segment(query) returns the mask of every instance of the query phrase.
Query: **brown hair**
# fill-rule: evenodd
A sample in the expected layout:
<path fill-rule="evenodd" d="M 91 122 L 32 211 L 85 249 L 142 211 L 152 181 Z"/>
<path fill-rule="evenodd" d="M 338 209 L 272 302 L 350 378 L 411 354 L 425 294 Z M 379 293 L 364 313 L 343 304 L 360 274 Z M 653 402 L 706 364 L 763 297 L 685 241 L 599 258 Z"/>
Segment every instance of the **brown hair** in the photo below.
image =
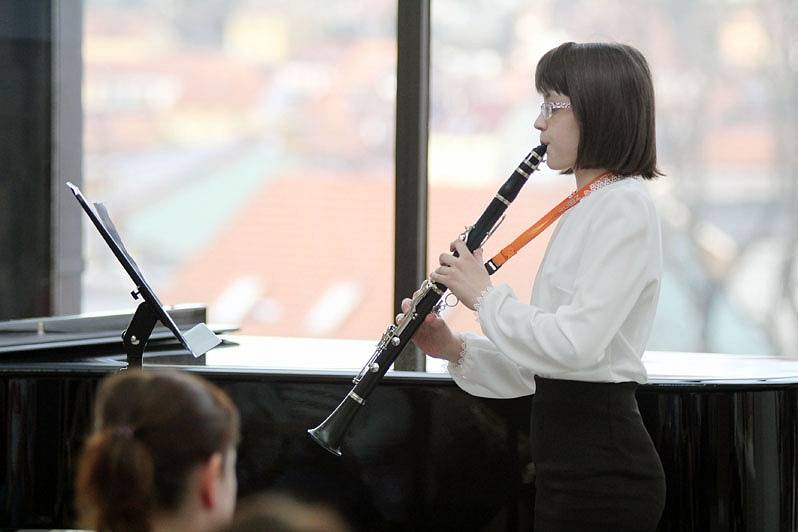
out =
<path fill-rule="evenodd" d="M 538 63 L 535 75 L 536 90 L 542 94 L 557 92 L 569 97 L 580 129 L 580 138 L 575 167 L 580 168 L 602 168 L 623 176 L 639 175 L 648 179 L 663 175 L 656 167 L 656 144 L 654 91 L 649 67 L 643 55 L 636 49 L 628 45 L 611 43 L 579 43 L 567 42 L 547 52 Z"/>
<path fill-rule="evenodd" d="M 227 450 L 237 445 L 239 436 L 239 417 L 237 409 L 228 396 L 217 386 L 199 377 L 175 371 L 159 371 L 155 372 L 128 371 L 111 376 L 102 382 L 95 403 L 95 430 L 86 442 L 79 462 L 76 482 L 77 508 L 83 524 L 95 529 L 117 532 L 144 532 L 150 529 L 152 512 L 174 510 L 181 505 L 189 472 L 218 452 L 225 455 Z"/>
<path fill-rule="evenodd" d="M 351 527 L 337 510 L 325 503 L 307 501 L 284 492 L 267 492 L 247 497 L 238 505 L 234 519 L 218 532 L 351 532 Z"/>

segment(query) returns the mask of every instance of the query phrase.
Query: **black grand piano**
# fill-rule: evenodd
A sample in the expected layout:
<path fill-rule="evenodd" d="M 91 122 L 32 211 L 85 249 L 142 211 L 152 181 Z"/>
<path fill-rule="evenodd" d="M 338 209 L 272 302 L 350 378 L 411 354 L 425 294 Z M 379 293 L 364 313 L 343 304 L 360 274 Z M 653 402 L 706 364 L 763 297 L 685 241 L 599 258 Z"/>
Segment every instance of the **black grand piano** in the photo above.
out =
<path fill-rule="evenodd" d="M 358 530 L 425 530 L 524 531 L 532 529 L 533 471 L 528 458 L 530 397 L 491 401 L 462 393 L 445 373 L 389 372 L 353 424 L 343 443 L 343 457 L 335 457 L 312 442 L 305 431 L 324 419 L 350 389 L 352 379 L 374 347 L 367 342 L 254 337 L 226 334 L 222 345 L 195 359 L 178 344 L 154 334 L 144 360 L 145 372 L 174 367 L 202 375 L 223 387 L 240 407 L 243 422 L 238 467 L 240 497 L 270 489 L 286 490 L 308 499 L 324 501 L 337 507 Z M 774 357 L 650 352 L 644 357 L 652 380 L 637 392 L 642 415 L 660 454 L 666 472 L 668 496 L 660 531 L 798 531 L 798 361 Z M 110 338 L 79 338 L 32 349 L 7 330 L 0 339 L 17 338 L 15 347 L 0 348 L 0 528 L 68 528 L 74 525 L 72 482 L 78 453 L 91 424 L 91 405 L 100 379 L 127 366 L 118 336 Z"/>

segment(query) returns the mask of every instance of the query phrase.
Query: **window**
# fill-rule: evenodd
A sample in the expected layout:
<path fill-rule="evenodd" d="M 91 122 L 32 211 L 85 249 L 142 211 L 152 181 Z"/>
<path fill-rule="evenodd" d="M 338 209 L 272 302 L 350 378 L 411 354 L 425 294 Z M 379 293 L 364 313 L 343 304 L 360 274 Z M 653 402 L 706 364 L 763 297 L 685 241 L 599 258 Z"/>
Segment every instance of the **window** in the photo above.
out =
<path fill-rule="evenodd" d="M 616 2 L 459 2 L 443 0 L 432 3 L 432 43 L 430 161 L 429 268 L 435 268 L 438 256 L 465 225 L 473 222 L 521 158 L 538 142 L 533 125 L 540 101 L 534 90 L 534 68 L 541 55 L 561 42 L 606 40 L 632 43 L 645 54 L 653 70 L 657 102 L 659 165 L 668 175 L 650 186 L 662 219 L 665 271 L 658 313 L 649 349 L 660 350 L 774 354 L 798 353 L 798 312 L 796 308 L 795 230 L 798 226 L 795 187 L 798 165 L 794 150 L 798 127 L 793 91 L 798 79 L 798 52 L 790 2 L 650 2 L 646 1 Z M 571 190 L 574 178 L 540 170 L 507 212 L 508 218 L 485 247 L 488 256 L 514 238 Z M 510 283 L 521 300 L 528 300 L 532 281 L 551 231 L 547 231 L 497 273 L 496 281 Z M 479 327 L 463 308 L 455 310 L 451 320 L 466 329 Z"/>
<path fill-rule="evenodd" d="M 396 56 L 396 2 L 385 0 L 326 2 L 237 1 L 161 2 L 86 0 L 84 37 L 85 191 L 89 199 L 105 201 L 129 249 L 166 304 L 197 302 L 208 304 L 210 322 L 240 324 L 246 334 L 351 338 L 374 338 L 392 314 L 393 228 L 393 151 Z M 130 308 L 128 280 L 98 237 L 87 236 L 83 311 Z"/>
<path fill-rule="evenodd" d="M 393 152 L 397 2 L 215 2 L 175 3 L 87 0 L 84 43 L 86 195 L 107 203 L 134 255 L 168 304 L 197 301 L 209 304 L 211 320 L 242 323 L 244 333 L 376 339 L 392 316 Z M 429 163 L 428 270 L 464 226 L 473 222 L 515 165 L 538 141 L 533 126 L 539 100 L 533 89 L 534 64 L 545 51 L 564 41 L 617 40 L 641 48 L 652 66 L 657 97 L 659 161 L 667 176 L 650 185 L 661 215 L 666 265 L 659 310 L 649 349 L 792 355 L 798 351 L 795 252 L 798 111 L 792 104 L 798 73 L 798 48 L 789 1 L 667 2 L 458 2 L 442 0 L 432 3 Z M 572 178 L 540 170 L 508 211 L 507 220 L 488 243 L 487 252 L 500 248 L 572 189 Z M 97 239 L 89 238 L 83 310 L 104 310 L 129 305 L 127 280 Z M 510 283 L 522 300 L 527 298 L 550 231 L 531 244 L 497 274 L 497 281 Z M 450 315 L 455 327 L 475 329 L 473 318 L 461 306 Z"/>

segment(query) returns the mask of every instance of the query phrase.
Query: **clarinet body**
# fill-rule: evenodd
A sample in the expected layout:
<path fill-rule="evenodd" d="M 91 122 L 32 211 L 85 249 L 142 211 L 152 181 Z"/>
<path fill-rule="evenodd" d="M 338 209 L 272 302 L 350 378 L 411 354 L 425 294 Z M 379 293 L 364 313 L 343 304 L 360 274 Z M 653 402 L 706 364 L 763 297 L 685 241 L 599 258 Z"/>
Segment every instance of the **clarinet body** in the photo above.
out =
<path fill-rule="evenodd" d="M 350 424 L 373 390 L 425 320 L 426 316 L 441 303 L 448 288 L 440 283 L 435 283 L 427 279 L 423 283 L 412 299 L 410 307 L 398 324 L 389 326 L 380 340 L 373 355 L 353 380 L 354 386 L 338 406 L 318 427 L 308 430 L 309 434 L 317 443 L 330 452 L 340 456 L 340 444 Z M 529 177 L 538 167 L 542 160 L 546 150 L 546 145 L 539 145 L 531 151 L 503 185 L 478 220 L 461 235 L 470 251 L 480 248 L 502 220 L 504 212 L 517 195 Z"/>

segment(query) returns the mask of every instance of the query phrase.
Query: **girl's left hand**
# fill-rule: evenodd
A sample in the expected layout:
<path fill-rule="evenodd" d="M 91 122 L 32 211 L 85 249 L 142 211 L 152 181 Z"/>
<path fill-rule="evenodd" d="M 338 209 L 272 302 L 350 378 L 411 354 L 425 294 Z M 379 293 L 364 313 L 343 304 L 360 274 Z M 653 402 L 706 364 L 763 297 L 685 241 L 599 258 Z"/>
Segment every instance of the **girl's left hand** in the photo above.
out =
<path fill-rule="evenodd" d="M 457 251 L 459 256 L 447 253 L 441 254 L 439 260 L 441 266 L 430 274 L 430 279 L 435 282 L 439 282 L 447 286 L 450 291 L 467 307 L 472 310 L 483 291 L 492 285 L 489 274 L 485 268 L 481 248 L 476 250 L 472 255 L 463 241 L 458 239 L 451 244 L 452 251 Z"/>

